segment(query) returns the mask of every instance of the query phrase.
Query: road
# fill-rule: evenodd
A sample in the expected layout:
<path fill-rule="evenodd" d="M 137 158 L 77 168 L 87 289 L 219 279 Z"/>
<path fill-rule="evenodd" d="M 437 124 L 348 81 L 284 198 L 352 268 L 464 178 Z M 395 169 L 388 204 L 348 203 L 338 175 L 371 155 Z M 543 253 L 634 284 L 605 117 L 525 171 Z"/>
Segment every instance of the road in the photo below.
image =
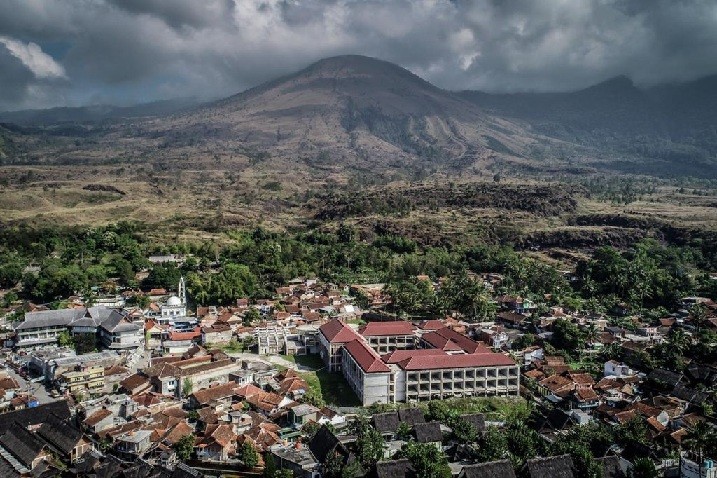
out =
<path fill-rule="evenodd" d="M 40 404 L 43 404 L 59 400 L 59 398 L 54 398 L 50 396 L 42 383 L 33 383 L 25 379 L 14 371 L 14 370 L 8 367 L 6 371 L 9 375 L 15 379 L 20 386 L 20 391 L 24 392 L 28 392 L 35 396 Z"/>

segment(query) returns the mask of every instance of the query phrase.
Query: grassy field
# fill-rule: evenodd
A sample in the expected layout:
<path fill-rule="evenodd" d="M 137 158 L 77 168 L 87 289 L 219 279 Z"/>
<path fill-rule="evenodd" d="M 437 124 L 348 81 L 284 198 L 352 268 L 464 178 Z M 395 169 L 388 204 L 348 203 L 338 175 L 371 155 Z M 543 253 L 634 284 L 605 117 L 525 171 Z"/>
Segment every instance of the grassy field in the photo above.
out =
<path fill-rule="evenodd" d="M 531 408 L 529 403 L 524 399 L 520 397 L 511 398 L 505 397 L 464 397 L 446 399 L 440 401 L 459 414 L 480 413 L 485 414 L 487 420 L 492 421 L 501 421 L 524 420 L 529 416 Z M 420 402 L 416 405 L 405 403 L 386 405 L 374 405 L 369 408 L 373 412 L 387 411 L 415 406 L 419 407 L 426 413 L 428 410 L 431 401 Z"/>
<path fill-rule="evenodd" d="M 314 395 L 321 398 L 328 405 L 332 405 L 346 407 L 353 407 L 361 405 L 358 398 L 340 373 L 329 373 L 324 367 L 324 363 L 318 355 L 305 355 L 301 356 L 287 355 L 281 355 L 284 359 L 314 370 L 307 372 L 300 372 L 301 376 L 306 380 Z"/>

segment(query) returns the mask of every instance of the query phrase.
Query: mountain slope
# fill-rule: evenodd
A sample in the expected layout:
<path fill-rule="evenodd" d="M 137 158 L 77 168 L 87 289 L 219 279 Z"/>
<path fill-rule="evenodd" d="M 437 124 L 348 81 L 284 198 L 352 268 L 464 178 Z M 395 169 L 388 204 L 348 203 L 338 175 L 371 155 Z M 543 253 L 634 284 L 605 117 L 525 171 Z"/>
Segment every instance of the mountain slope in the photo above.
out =
<path fill-rule="evenodd" d="M 322 60 L 297 73 L 268 83 L 218 102 L 207 105 L 191 113 L 153 122 L 149 125 L 157 134 L 171 138 L 172 144 L 206 143 L 214 146 L 243 145 L 269 152 L 272 156 L 310 159 L 323 158 L 324 162 L 343 162 L 353 166 L 365 166 L 391 162 L 402 163 L 406 166 L 427 161 L 437 165 L 455 162 L 466 165 L 495 154 L 520 155 L 529 141 L 529 136 L 519 125 L 487 116 L 479 107 L 453 93 L 442 90 L 404 69 L 388 62 L 360 56 L 342 56 Z"/>
<path fill-rule="evenodd" d="M 627 77 L 617 77 L 591 87 L 570 93 L 544 93 L 492 94 L 475 91 L 465 91 L 458 93 L 461 97 L 483 108 L 492 115 L 527 122 L 536 133 L 591 148 L 597 156 L 618 162 L 627 157 L 633 160 L 629 166 L 636 171 L 674 175 L 693 174 L 701 177 L 706 173 L 712 176 L 717 175 L 717 76 L 688 83 L 638 89 Z"/>

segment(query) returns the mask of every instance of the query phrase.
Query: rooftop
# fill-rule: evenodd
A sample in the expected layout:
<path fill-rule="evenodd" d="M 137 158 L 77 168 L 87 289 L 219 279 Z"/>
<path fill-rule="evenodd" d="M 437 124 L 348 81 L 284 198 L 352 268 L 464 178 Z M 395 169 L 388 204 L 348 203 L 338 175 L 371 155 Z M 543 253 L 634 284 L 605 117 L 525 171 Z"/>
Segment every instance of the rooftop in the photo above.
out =
<path fill-rule="evenodd" d="M 394 336 L 413 335 L 415 327 L 410 322 L 404 321 L 391 321 L 389 322 L 370 322 L 358 330 L 358 333 L 364 336 Z"/>

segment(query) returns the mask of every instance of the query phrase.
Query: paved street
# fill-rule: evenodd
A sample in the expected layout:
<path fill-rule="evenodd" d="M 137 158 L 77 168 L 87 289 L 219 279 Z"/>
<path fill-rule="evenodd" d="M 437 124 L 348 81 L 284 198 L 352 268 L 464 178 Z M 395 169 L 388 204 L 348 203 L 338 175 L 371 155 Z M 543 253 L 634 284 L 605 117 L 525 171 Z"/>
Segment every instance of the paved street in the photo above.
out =
<path fill-rule="evenodd" d="M 49 395 L 43 384 L 39 383 L 33 383 L 25 379 L 15 372 L 15 371 L 8 367 L 6 370 L 8 374 L 16 380 L 20 386 L 20 390 L 24 392 L 30 392 L 37 398 L 40 404 L 43 404 L 58 400 L 58 398 L 54 398 Z"/>

